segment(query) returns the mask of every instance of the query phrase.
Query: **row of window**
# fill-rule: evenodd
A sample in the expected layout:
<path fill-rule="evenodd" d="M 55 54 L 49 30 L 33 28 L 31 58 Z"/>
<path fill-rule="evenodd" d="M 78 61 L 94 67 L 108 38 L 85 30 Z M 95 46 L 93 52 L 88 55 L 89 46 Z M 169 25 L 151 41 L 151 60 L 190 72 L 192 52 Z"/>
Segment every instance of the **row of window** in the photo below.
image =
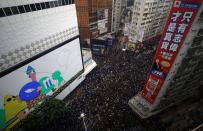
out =
<path fill-rule="evenodd" d="M 145 4 L 148 6 L 151 6 L 159 4 L 156 2 L 150 2 Z"/>
<path fill-rule="evenodd" d="M 135 5 L 139 5 L 140 7 L 141 3 L 142 2 L 135 2 Z"/>
<path fill-rule="evenodd" d="M 30 12 L 35 11 L 51 8 L 58 7 L 58 6 L 62 6 L 72 4 L 74 3 L 74 0 L 57 0 L 59 1 L 54 1 L 46 2 L 38 3 L 23 5 L 16 6 L 10 7 L 0 8 L 0 17 L 2 17 L 14 15 Z"/>

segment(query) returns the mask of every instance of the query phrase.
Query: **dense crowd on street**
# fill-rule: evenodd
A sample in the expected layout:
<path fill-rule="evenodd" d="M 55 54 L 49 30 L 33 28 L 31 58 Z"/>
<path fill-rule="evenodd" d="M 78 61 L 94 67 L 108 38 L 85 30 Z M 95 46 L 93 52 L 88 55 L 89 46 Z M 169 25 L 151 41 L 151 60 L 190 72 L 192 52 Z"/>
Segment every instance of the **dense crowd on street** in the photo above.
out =
<path fill-rule="evenodd" d="M 103 57 L 99 56 L 95 56 L 94 59 L 98 65 L 86 78 L 86 79 L 71 95 L 66 98 L 66 100 L 71 108 L 74 115 L 79 117 L 82 112 L 86 114 L 85 118 L 87 125 L 88 129 L 101 130 L 125 130 L 135 126 L 137 121 L 138 126 L 135 127 L 141 130 L 145 129 L 144 123 L 139 119 L 138 119 L 128 105 L 128 100 L 138 93 L 143 87 L 146 77 L 151 65 L 155 52 L 151 46 L 142 48 L 138 54 L 132 51 L 122 51 L 121 49 L 113 50 L 112 53 L 107 56 Z M 154 123 L 153 125 L 156 127 L 156 121 L 150 121 Z M 147 124 L 149 124 L 149 120 L 144 122 Z"/>
<path fill-rule="evenodd" d="M 122 47 L 117 46 L 111 53 L 106 56 L 94 56 L 97 66 L 91 73 L 87 75 L 85 80 L 69 95 L 65 99 L 66 107 L 66 112 L 62 116 L 58 116 L 59 119 L 48 127 L 45 127 L 46 130 L 55 131 L 60 131 L 64 130 L 69 131 L 85 131 L 85 127 L 89 131 L 158 131 L 185 130 L 193 128 L 199 124 L 202 120 L 203 110 L 203 101 L 195 103 L 193 108 L 197 110 L 192 110 L 187 114 L 183 112 L 176 116 L 172 116 L 170 120 L 164 122 L 161 116 L 157 115 L 146 119 L 142 119 L 129 107 L 128 102 L 131 98 L 141 91 L 145 82 L 148 73 L 155 54 L 155 48 L 151 44 L 146 45 L 137 52 L 128 50 L 122 52 Z M 80 117 L 82 113 L 84 113 L 84 117 Z"/>

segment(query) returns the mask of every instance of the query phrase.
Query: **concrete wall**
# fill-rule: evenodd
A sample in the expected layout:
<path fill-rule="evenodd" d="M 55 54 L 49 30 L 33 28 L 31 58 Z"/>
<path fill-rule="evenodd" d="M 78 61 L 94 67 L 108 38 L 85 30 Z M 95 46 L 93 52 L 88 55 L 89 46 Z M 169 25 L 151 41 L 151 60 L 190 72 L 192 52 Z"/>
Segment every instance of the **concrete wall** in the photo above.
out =
<path fill-rule="evenodd" d="M 17 14 L 13 14 L 13 8 L 19 5 L 23 5 L 32 3 L 39 3 L 43 0 L 18 0 L 14 2 L 7 0 L 1 0 L 0 7 L 4 8 L 4 13 L 7 14 L 6 11 L 8 12 L 9 16 L 4 16 L 0 17 L 0 42 L 1 40 L 0 49 L 0 72 L 27 59 L 50 48 L 71 38 L 79 34 L 76 14 L 75 5 L 70 3 L 65 5 L 59 4 L 61 6 L 44 9 L 33 11 L 32 10 L 28 12 L 20 13 L 19 8 L 17 8 Z M 12 13 L 12 14 L 9 13 L 9 9 Z M 25 10 L 25 5 L 24 8 Z"/>

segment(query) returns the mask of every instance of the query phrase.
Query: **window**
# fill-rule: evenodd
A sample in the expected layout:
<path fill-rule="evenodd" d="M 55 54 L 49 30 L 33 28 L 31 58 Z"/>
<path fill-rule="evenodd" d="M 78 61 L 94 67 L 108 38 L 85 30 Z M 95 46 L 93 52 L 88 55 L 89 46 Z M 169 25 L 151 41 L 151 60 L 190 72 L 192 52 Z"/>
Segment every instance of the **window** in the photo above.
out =
<path fill-rule="evenodd" d="M 23 13 L 35 11 L 49 8 L 52 8 L 65 5 L 72 4 L 74 3 L 74 0 L 58 0 L 56 1 L 46 2 L 31 4 L 24 5 L 14 6 L 10 7 L 0 8 L 0 17 L 10 16 L 12 15 L 21 14 Z"/>
<path fill-rule="evenodd" d="M 36 3 L 35 5 L 36 5 L 37 10 L 41 10 L 41 8 L 40 3 Z"/>
<path fill-rule="evenodd" d="M 72 0 L 68 0 L 69 2 L 67 3 L 71 4 L 72 2 Z"/>
<path fill-rule="evenodd" d="M 18 6 L 19 12 L 21 13 L 25 13 L 25 11 L 24 6 Z"/>
<path fill-rule="evenodd" d="M 39 3 L 41 4 L 41 8 L 44 9 L 46 9 L 45 3 Z"/>
<path fill-rule="evenodd" d="M 66 1 L 64 0 L 60 0 L 62 1 L 62 5 L 66 5 Z"/>
<path fill-rule="evenodd" d="M 58 5 L 61 6 L 63 5 L 62 0 L 58 0 Z"/>
<path fill-rule="evenodd" d="M 69 0 L 69 4 L 72 4 L 72 0 Z"/>
<path fill-rule="evenodd" d="M 202 19 L 203 17 L 203 11 L 201 12 L 199 17 Z"/>
<path fill-rule="evenodd" d="M 17 14 L 19 14 L 18 8 L 16 6 L 12 6 L 14 7 L 11 7 L 11 9 L 14 15 Z"/>
<path fill-rule="evenodd" d="M 0 8 L 0 17 L 4 17 L 5 15 L 2 8 Z"/>
<path fill-rule="evenodd" d="M 26 12 L 31 12 L 30 6 L 28 5 L 23 6 L 25 7 Z"/>
<path fill-rule="evenodd" d="M 50 8 L 53 8 L 54 6 L 54 2 L 52 0 L 50 3 Z"/>
<path fill-rule="evenodd" d="M 60 6 L 58 5 L 58 1 L 54 1 L 55 8 L 56 7 Z"/>
<path fill-rule="evenodd" d="M 50 8 L 50 6 L 49 2 L 45 2 L 45 4 L 46 8 Z"/>
<path fill-rule="evenodd" d="M 13 15 L 12 14 L 10 7 L 5 7 L 7 8 L 3 8 L 4 11 L 6 15 L 7 16 Z"/>
<path fill-rule="evenodd" d="M 158 2 L 154 2 L 153 5 L 156 5 L 157 3 Z"/>
<path fill-rule="evenodd" d="M 30 4 L 31 9 L 32 11 L 36 11 L 36 9 L 35 4 Z"/>
<path fill-rule="evenodd" d="M 64 0 L 66 5 L 70 4 L 69 3 L 69 0 Z"/>

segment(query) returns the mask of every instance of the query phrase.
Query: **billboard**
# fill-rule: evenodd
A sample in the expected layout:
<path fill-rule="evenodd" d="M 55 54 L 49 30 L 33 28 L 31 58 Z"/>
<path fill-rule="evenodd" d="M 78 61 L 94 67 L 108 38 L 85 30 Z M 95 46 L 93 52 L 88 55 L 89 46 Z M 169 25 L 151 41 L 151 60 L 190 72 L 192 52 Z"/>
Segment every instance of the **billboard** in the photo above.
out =
<path fill-rule="evenodd" d="M 135 36 L 133 35 L 131 35 L 132 23 L 131 24 L 133 12 L 133 3 L 130 3 L 134 1 L 129 0 L 131 1 L 125 1 L 130 4 L 125 5 L 127 6 L 122 7 L 121 12 L 121 22 L 120 20 L 121 27 L 123 30 L 124 36 L 128 36 L 131 41 L 133 41 L 133 40 Z"/>
<path fill-rule="evenodd" d="M 66 2 L 55 1 L 54 3 L 47 0 L 46 1 L 42 0 L 28 1 L 9 2 L 6 0 L 1 0 L 0 21 L 0 61 L 0 130 L 6 126 L 25 117 L 26 114 L 41 101 L 42 101 L 48 96 L 53 94 L 56 95 L 65 88 L 63 85 L 68 83 L 83 72 L 83 67 L 80 47 L 77 17 L 75 5 L 73 1 L 68 3 Z"/>
<path fill-rule="evenodd" d="M 104 40 L 98 39 L 91 39 L 91 46 L 92 54 L 99 55 L 105 55 L 107 44 L 108 43 Z"/>
<path fill-rule="evenodd" d="M 13 121 L 23 119 L 37 104 L 45 99 L 45 98 L 54 94 L 59 90 L 63 89 L 62 86 L 69 81 L 79 74 L 83 73 L 83 66 L 81 52 L 80 48 L 79 37 L 77 37 L 70 42 L 65 44 L 46 54 L 42 56 L 37 59 L 30 62 L 2 77 L 1 76 L 0 83 L 1 87 L 0 94 L 0 128 L 2 128 Z"/>
<path fill-rule="evenodd" d="M 140 42 L 142 42 L 144 37 L 144 28 L 140 27 L 139 31 L 137 35 L 137 40 Z"/>
<path fill-rule="evenodd" d="M 106 33 L 108 30 L 108 24 L 107 26 L 108 22 L 108 9 L 103 9 L 105 10 L 101 10 L 97 11 L 97 17 L 98 21 L 97 24 L 98 22 L 98 26 L 99 34 L 101 34 Z"/>
<path fill-rule="evenodd" d="M 192 0 L 194 1 L 186 0 L 175 0 L 173 6 L 171 10 L 166 24 L 156 52 L 152 68 L 151 69 L 145 85 L 141 93 L 142 97 L 144 97 L 149 103 L 153 104 L 156 99 L 161 88 L 167 75 L 169 72 L 176 58 L 176 56 L 181 47 L 188 32 L 192 24 L 200 6 L 202 2 L 202 0 Z"/>

